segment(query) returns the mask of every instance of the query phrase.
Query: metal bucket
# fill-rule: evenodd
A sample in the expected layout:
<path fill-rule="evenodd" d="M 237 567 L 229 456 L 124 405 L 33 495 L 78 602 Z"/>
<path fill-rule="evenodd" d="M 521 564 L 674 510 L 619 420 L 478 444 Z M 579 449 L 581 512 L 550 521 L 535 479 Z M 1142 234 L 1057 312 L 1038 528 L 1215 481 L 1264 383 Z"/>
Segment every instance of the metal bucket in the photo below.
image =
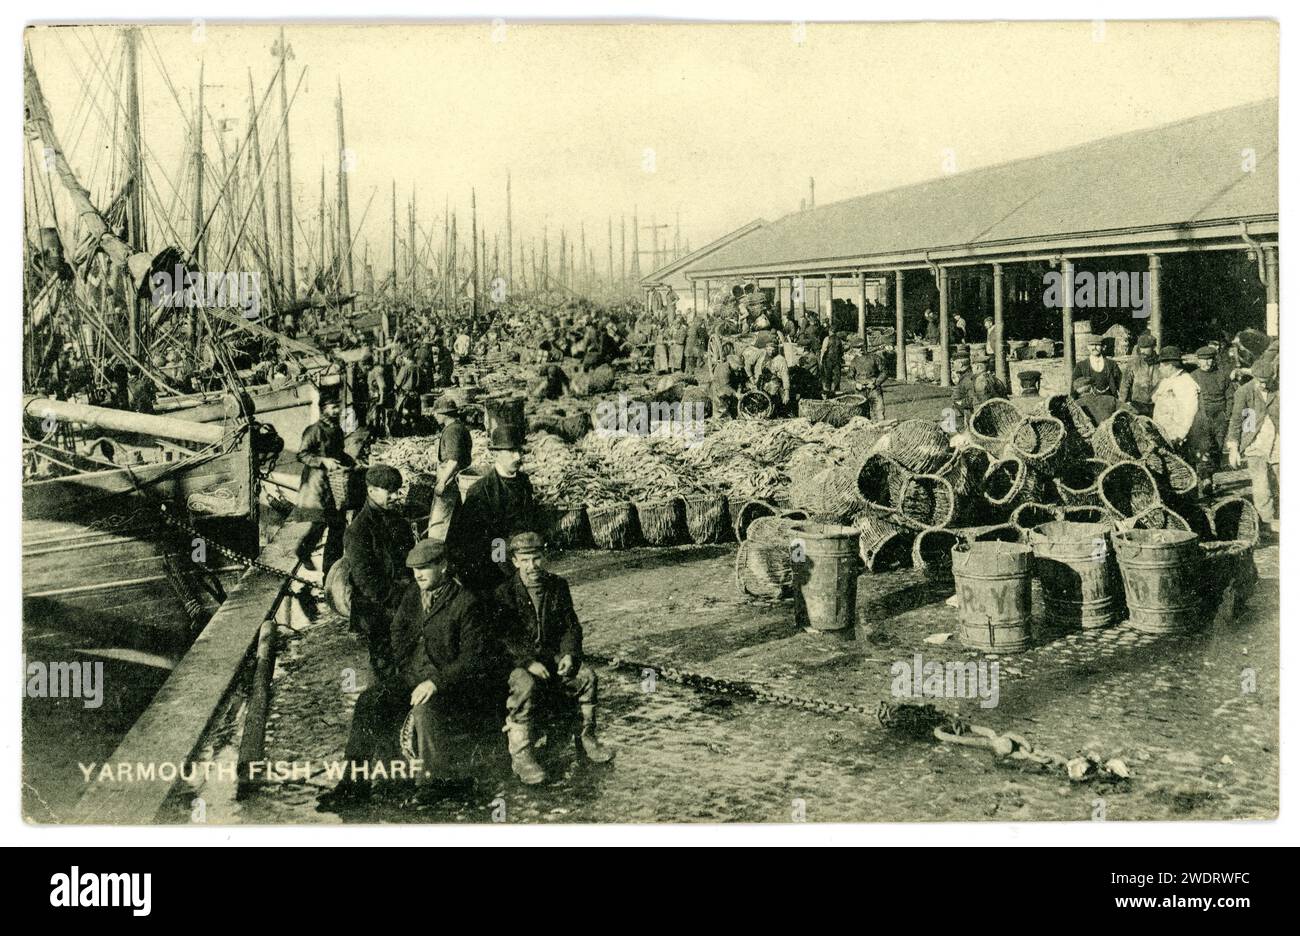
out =
<path fill-rule="evenodd" d="M 1034 567 L 1041 586 L 1046 621 L 1055 629 L 1068 630 L 1102 628 L 1118 623 L 1120 615 L 1120 576 L 1110 538 L 1113 526 L 1107 523 L 1088 524 L 1065 521 L 1053 521 L 1038 526 L 1027 532 L 1027 540 L 1034 550 Z"/>
<path fill-rule="evenodd" d="M 1190 630 L 1199 622 L 1202 560 L 1196 535 L 1188 531 L 1173 529 L 1131 529 L 1112 533 L 1112 539 L 1123 579 L 1131 624 L 1139 630 L 1150 633 L 1166 633 Z"/>
<path fill-rule="evenodd" d="M 1033 551 L 1024 544 L 995 541 L 976 541 L 958 544 L 952 548 L 952 567 L 959 603 L 959 636 L 965 646 L 984 651 L 1013 652 L 1026 649 L 1031 643 Z"/>
<path fill-rule="evenodd" d="M 855 527 L 832 524 L 798 523 L 791 527 L 791 545 L 798 611 L 813 631 L 843 632 L 852 637 L 856 623 L 856 586 L 863 565 L 858 554 L 860 531 Z"/>

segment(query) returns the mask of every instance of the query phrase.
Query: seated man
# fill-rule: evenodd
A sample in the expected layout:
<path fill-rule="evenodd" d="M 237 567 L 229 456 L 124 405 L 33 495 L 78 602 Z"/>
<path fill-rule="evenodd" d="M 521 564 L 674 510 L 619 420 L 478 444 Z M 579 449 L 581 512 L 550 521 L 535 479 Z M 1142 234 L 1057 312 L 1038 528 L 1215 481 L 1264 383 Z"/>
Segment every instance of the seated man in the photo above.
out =
<path fill-rule="evenodd" d="M 508 548 L 515 574 L 496 589 L 495 596 L 502 617 L 499 626 L 511 671 L 508 678 L 509 692 L 505 725 L 514 773 L 527 785 L 544 782 L 545 772 L 533 755 L 533 717 L 539 694 L 546 691 L 562 693 L 563 698 L 577 704 L 582 726 L 575 740 L 578 750 L 594 763 L 607 763 L 614 755 L 596 739 L 597 676 L 582 660 L 582 628 L 576 616 L 566 580 L 545 570 L 543 540 L 536 532 L 523 532 L 510 537 Z"/>
<path fill-rule="evenodd" d="M 714 367 L 711 377 L 712 409 L 715 418 L 736 417 L 739 395 L 745 384 L 745 371 L 742 360 L 735 354 L 732 343 L 724 343 L 721 350 L 722 358 Z"/>
<path fill-rule="evenodd" d="M 490 624 L 478 599 L 449 573 L 445 544 L 423 539 L 407 554 L 406 565 L 412 569 L 415 581 L 405 591 L 391 627 L 401 683 L 413 712 L 416 750 L 421 764 L 420 781 L 425 792 L 452 773 L 451 738 L 483 722 L 486 714 L 499 704 L 496 688 L 502 679 L 500 662 L 494 658 L 489 632 Z"/>
<path fill-rule="evenodd" d="M 1116 397 L 1110 394 L 1097 392 L 1092 376 L 1077 376 L 1073 383 L 1073 391 L 1077 398 L 1078 403 L 1090 417 L 1094 425 L 1099 425 L 1115 413 L 1117 406 Z"/>

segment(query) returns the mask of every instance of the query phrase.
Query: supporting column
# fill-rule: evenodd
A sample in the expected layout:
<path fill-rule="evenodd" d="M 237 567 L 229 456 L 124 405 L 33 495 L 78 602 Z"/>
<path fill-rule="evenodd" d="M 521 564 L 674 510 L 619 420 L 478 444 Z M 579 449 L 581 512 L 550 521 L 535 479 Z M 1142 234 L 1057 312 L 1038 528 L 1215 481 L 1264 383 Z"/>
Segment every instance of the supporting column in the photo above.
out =
<path fill-rule="evenodd" d="M 1063 338 L 1063 352 L 1067 393 L 1072 393 L 1073 372 L 1075 364 L 1073 307 L 1073 263 L 1067 259 L 1061 258 L 1061 276 L 1063 297 L 1062 316 Z"/>
<path fill-rule="evenodd" d="M 833 316 L 833 274 L 828 273 L 826 277 L 826 285 L 827 289 L 826 302 L 827 315 L 826 322 L 828 332 L 833 326 L 834 321 Z"/>
<path fill-rule="evenodd" d="M 1279 296 L 1278 273 L 1278 259 L 1276 247 L 1264 247 L 1266 286 L 1266 333 L 1271 337 L 1277 337 L 1279 333 Z"/>
<path fill-rule="evenodd" d="M 896 379 L 900 382 L 904 382 L 907 378 L 906 359 L 905 355 L 906 349 L 904 330 L 904 271 L 900 269 L 896 271 L 896 342 Z"/>
<path fill-rule="evenodd" d="M 858 333 L 865 346 L 866 338 L 866 304 L 867 298 L 866 279 L 866 275 L 865 271 L 860 271 L 859 276 L 860 290 L 858 320 Z"/>
<path fill-rule="evenodd" d="M 993 264 L 992 296 L 995 342 L 993 347 L 995 366 L 995 373 L 999 380 L 1007 384 L 1008 378 L 1006 355 L 1006 344 L 1004 328 L 1003 272 L 1002 264 Z"/>
<path fill-rule="evenodd" d="M 698 314 L 699 312 L 698 294 L 696 281 L 692 280 L 691 282 L 692 294 L 692 307 L 693 313 Z"/>
<path fill-rule="evenodd" d="M 1150 254 L 1148 258 L 1149 262 L 1149 282 L 1148 286 L 1149 318 L 1149 329 L 1158 347 L 1163 345 L 1163 332 L 1161 312 L 1161 290 L 1160 286 L 1161 274 L 1161 257 L 1157 254 Z"/>
<path fill-rule="evenodd" d="M 950 351 L 949 347 L 950 337 L 950 330 L 948 299 L 948 273 L 945 267 L 939 266 L 938 271 L 939 313 L 939 364 L 940 370 L 939 381 L 941 387 L 951 387 Z"/>

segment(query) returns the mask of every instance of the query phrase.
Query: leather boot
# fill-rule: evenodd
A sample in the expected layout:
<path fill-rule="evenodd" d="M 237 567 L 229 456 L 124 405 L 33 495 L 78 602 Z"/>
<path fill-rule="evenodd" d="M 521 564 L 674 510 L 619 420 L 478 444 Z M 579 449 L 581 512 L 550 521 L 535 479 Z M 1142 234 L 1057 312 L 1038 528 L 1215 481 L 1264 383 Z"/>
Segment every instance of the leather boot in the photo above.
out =
<path fill-rule="evenodd" d="M 507 719 L 505 729 L 508 739 L 508 747 L 511 757 L 512 771 L 525 785 L 536 785 L 545 781 L 546 777 L 545 771 L 534 757 L 530 731 L 528 726 L 519 724 Z"/>
<path fill-rule="evenodd" d="M 613 759 L 614 755 L 613 751 L 600 743 L 596 734 L 595 704 L 582 704 L 580 707 L 582 724 L 580 732 L 576 739 L 580 750 L 589 760 L 595 763 L 606 763 Z"/>

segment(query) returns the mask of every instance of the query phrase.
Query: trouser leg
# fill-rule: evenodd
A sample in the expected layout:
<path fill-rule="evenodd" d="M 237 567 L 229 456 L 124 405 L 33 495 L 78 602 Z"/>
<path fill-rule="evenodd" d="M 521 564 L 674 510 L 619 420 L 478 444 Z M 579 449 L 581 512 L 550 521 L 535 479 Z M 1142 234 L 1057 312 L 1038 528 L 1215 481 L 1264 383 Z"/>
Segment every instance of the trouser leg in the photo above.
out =
<path fill-rule="evenodd" d="M 412 707 L 412 713 L 416 753 L 421 763 L 420 783 L 428 783 L 446 777 L 450 769 L 450 722 L 433 700 Z"/>
<path fill-rule="evenodd" d="M 340 511 L 335 518 L 326 521 L 326 528 L 323 561 L 322 575 L 326 577 L 334 564 L 344 553 L 344 538 L 346 523 L 343 513 Z"/>
<path fill-rule="evenodd" d="M 535 758 L 533 751 L 532 721 L 537 694 L 540 690 L 539 680 L 525 669 L 516 667 L 508 676 L 509 693 L 506 701 L 507 714 L 504 730 L 507 734 L 509 752 L 511 756 L 512 769 L 522 782 L 531 785 L 545 781 L 545 772 Z"/>
<path fill-rule="evenodd" d="M 606 763 L 612 759 L 614 753 L 598 741 L 596 710 L 598 678 L 596 672 L 589 666 L 583 663 L 573 674 L 561 680 L 561 686 L 565 694 L 577 702 L 581 723 L 575 742 L 580 751 L 590 760 L 597 763 Z"/>
<path fill-rule="evenodd" d="M 1247 456 L 1245 462 L 1251 485 L 1253 503 L 1262 520 L 1271 526 L 1277 520 L 1276 504 L 1276 471 L 1264 457 Z"/>

